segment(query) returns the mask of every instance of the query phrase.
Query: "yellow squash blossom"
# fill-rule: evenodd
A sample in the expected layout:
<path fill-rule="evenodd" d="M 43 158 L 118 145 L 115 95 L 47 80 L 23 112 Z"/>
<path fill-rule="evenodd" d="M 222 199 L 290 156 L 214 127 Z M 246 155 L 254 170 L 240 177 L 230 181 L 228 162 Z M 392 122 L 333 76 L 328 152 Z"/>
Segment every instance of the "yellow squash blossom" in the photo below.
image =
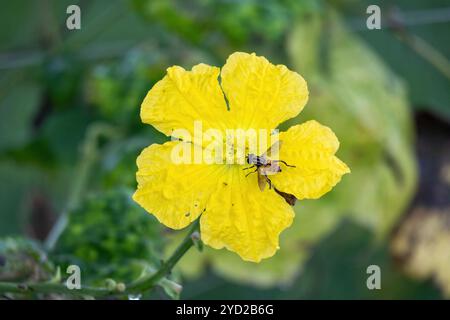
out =
<path fill-rule="evenodd" d="M 333 131 L 315 121 L 309 121 L 279 134 L 282 145 L 279 151 L 279 158 L 292 166 L 270 176 L 272 188 L 259 189 L 257 174 L 248 175 L 248 163 L 173 163 L 172 152 L 184 142 L 196 150 L 206 147 L 193 141 L 171 141 L 160 145 L 155 143 L 143 150 L 137 160 L 138 171 L 137 175 L 138 187 L 133 199 L 165 225 L 174 229 L 181 229 L 200 217 L 200 232 L 203 243 L 217 249 L 226 248 L 239 254 L 244 260 L 258 262 L 273 255 L 279 247 L 279 235 L 286 228 L 290 226 L 294 217 L 294 211 L 281 194 L 289 194 L 298 199 L 317 199 L 332 189 L 350 169 L 334 155 L 340 145 Z M 175 129 L 182 128 L 194 136 L 194 122 L 201 121 L 203 130 L 214 129 L 225 131 L 233 128 L 265 130 L 269 132 L 283 122 L 299 114 L 308 100 L 307 84 L 301 76 L 282 65 L 273 65 L 266 58 L 250 54 L 237 52 L 231 55 L 222 69 L 204 64 L 195 65 L 190 72 L 178 66 L 168 68 L 166 76 L 149 91 L 141 107 L 141 117 L 143 122 L 150 124 L 163 133 L 173 137 Z"/>

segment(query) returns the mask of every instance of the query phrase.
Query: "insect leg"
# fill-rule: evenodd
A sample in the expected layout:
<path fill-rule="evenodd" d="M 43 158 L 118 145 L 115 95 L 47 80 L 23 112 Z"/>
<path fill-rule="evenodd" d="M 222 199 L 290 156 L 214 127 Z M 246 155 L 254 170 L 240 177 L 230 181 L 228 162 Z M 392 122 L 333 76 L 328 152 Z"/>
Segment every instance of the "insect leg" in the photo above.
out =
<path fill-rule="evenodd" d="M 264 175 L 265 178 L 269 185 L 269 189 L 271 189 L 272 185 L 271 180 L 266 176 L 268 175 Z"/>
<path fill-rule="evenodd" d="M 245 175 L 245 177 L 246 177 L 251 174 L 254 173 L 255 173 L 259 170 L 258 169 L 257 167 L 255 170 L 250 172 Z"/>
<path fill-rule="evenodd" d="M 274 160 L 274 162 L 280 162 L 287 166 L 288 167 L 294 167 L 294 168 L 297 166 L 287 164 L 284 160 Z"/>
<path fill-rule="evenodd" d="M 243 168 L 243 170 L 247 170 L 255 167 L 255 165 L 252 165 L 252 166 L 245 168 Z"/>

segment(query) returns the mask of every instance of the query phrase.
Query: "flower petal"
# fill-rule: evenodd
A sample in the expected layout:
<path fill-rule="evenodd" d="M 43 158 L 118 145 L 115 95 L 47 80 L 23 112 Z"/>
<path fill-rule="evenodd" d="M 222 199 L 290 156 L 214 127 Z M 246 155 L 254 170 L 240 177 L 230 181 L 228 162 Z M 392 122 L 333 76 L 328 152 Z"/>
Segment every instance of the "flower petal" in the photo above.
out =
<path fill-rule="evenodd" d="M 306 103 L 308 98 L 308 91 L 306 82 L 300 75 L 295 72 L 288 70 L 286 66 L 282 65 L 275 66 L 263 57 L 257 56 L 254 53 L 250 54 L 238 52 L 229 56 L 229 57 L 221 72 L 222 87 L 229 102 L 231 113 L 238 124 L 236 127 L 247 129 L 252 128 L 256 129 L 261 128 L 267 128 L 272 129 L 277 127 L 280 123 L 297 115 L 302 110 Z"/>
<path fill-rule="evenodd" d="M 167 74 L 163 79 L 156 83 L 146 96 L 141 106 L 141 118 L 144 123 L 150 124 L 166 135 L 172 135 L 173 130 L 178 129 L 186 129 L 193 137 L 194 131 L 194 121 L 202 121 L 202 126 L 204 131 L 210 128 L 219 129 L 227 128 L 227 108 L 223 93 L 218 81 L 218 77 L 220 72 L 220 68 L 209 66 L 204 64 L 200 64 L 193 67 L 191 71 L 187 71 L 180 66 L 174 66 L 167 69 Z"/>
<path fill-rule="evenodd" d="M 292 208 L 272 190 L 267 189 L 262 192 L 258 189 L 257 177 L 256 173 L 245 178 L 245 173 L 240 166 L 234 166 L 229 169 L 226 182 L 219 186 L 219 190 L 212 194 L 206 209 L 200 218 L 201 236 L 204 243 L 214 248 L 219 249 L 224 247 L 239 254 L 244 260 L 258 262 L 273 255 L 279 247 L 279 234 L 286 228 L 291 225 L 294 215 Z"/>
<path fill-rule="evenodd" d="M 192 149 L 192 155 L 195 149 L 201 149 L 190 143 L 175 141 L 162 144 L 154 144 L 143 150 L 137 160 L 138 171 L 136 175 L 138 183 L 138 188 L 132 198 L 149 212 L 155 215 L 160 222 L 169 227 L 175 229 L 183 228 L 196 219 L 204 210 L 211 193 L 216 189 L 219 178 L 223 173 L 225 165 L 189 164 L 175 164 L 171 155 L 176 145 L 183 144 Z"/>
<path fill-rule="evenodd" d="M 292 194 L 298 199 L 315 199 L 320 197 L 332 189 L 340 180 L 343 175 L 351 171 L 346 164 L 334 156 L 339 147 L 339 141 L 331 129 L 312 120 L 299 125 L 293 126 L 286 132 L 280 133 L 280 140 L 283 142 L 279 152 L 279 159 L 284 161 L 289 165 L 294 165 L 295 168 L 287 167 L 280 163 L 282 172 L 270 176 L 271 181 L 277 189 L 286 193 Z"/>

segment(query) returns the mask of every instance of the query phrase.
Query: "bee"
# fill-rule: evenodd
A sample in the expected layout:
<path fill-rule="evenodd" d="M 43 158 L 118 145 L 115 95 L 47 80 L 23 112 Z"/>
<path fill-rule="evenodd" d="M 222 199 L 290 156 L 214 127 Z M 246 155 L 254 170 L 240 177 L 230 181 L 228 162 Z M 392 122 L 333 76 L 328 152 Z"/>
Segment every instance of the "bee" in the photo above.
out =
<path fill-rule="evenodd" d="M 286 166 L 295 168 L 295 166 L 287 164 L 284 160 L 273 160 L 269 159 L 267 155 L 272 153 L 272 151 L 276 149 L 279 150 L 281 147 L 282 141 L 279 140 L 272 145 L 266 152 L 259 156 L 252 154 L 247 154 L 246 159 L 247 163 L 252 166 L 243 169 L 243 170 L 256 169 L 246 174 L 246 177 L 253 173 L 257 173 L 258 177 L 258 185 L 260 190 L 264 191 L 266 185 L 268 184 L 270 190 L 272 187 L 272 183 L 268 175 L 269 174 L 281 172 L 282 170 L 280 166 L 280 163 Z M 280 191 L 275 188 L 273 189 L 288 202 L 287 203 L 293 206 L 296 200 L 295 196 Z"/>

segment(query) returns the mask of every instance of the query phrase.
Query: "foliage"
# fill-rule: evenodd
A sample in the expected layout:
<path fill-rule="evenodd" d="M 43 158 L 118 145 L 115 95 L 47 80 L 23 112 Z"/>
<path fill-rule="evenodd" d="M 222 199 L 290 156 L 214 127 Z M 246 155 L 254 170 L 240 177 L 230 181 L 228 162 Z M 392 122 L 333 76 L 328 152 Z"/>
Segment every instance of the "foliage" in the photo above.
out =
<path fill-rule="evenodd" d="M 392 244 L 394 254 L 403 262 L 408 273 L 419 279 L 433 279 L 441 288 L 445 296 L 450 297 L 450 254 L 448 248 L 448 244 L 450 239 L 449 224 L 450 211 L 448 208 L 443 210 L 432 210 L 428 212 L 423 208 L 417 208 L 399 230 Z"/>
<path fill-rule="evenodd" d="M 413 152 L 414 136 L 411 114 L 414 109 L 429 110 L 449 121 L 448 80 L 427 61 L 404 43 L 389 28 L 370 32 L 351 23 L 357 17 L 364 19 L 368 0 L 299 1 L 169 0 L 80 1 L 56 0 L 42 3 L 17 0 L 4 3 L 0 19 L 0 237 L 9 236 L 0 240 L 0 280 L 48 281 L 69 263 L 81 264 L 87 283 L 98 284 L 110 277 L 118 281 L 132 280 L 144 273 L 152 273 L 181 240 L 184 232 L 169 232 L 129 199 L 135 187 L 136 157 L 145 146 L 167 139 L 139 120 L 139 106 L 148 89 L 161 78 L 168 66 L 176 64 L 188 68 L 200 62 L 221 66 L 231 51 L 255 52 L 300 72 L 307 80 L 311 90 L 310 101 L 300 117 L 287 125 L 314 118 L 331 127 L 341 139 L 341 147 L 338 156 L 348 162 L 353 172 L 333 192 L 317 202 L 304 201 L 297 205 L 295 223 L 281 238 L 281 248 L 274 258 L 257 265 L 246 263 L 224 250 L 216 251 L 205 247 L 202 253 L 189 251 L 171 277 L 175 280 L 185 277 L 185 298 L 269 298 L 395 298 L 402 297 L 419 298 L 440 297 L 428 283 L 419 283 L 403 276 L 391 263 L 387 249 L 388 236 L 409 204 L 416 184 L 417 170 Z M 68 207 L 78 175 L 88 131 L 99 122 L 112 126 L 118 135 L 100 137 L 93 162 L 82 189 L 78 206 L 70 208 L 70 222 L 55 250 L 48 258 L 39 241 L 24 240 L 33 236 L 42 240 L 57 218 Z M 448 57 L 447 22 L 433 24 L 408 26 L 405 30 L 423 39 Z M 381 263 L 391 285 L 386 293 L 378 295 L 362 290 L 360 272 L 370 263 Z M 447 263 L 430 258 L 425 265 L 412 261 L 406 265 L 412 275 L 420 268 L 422 277 L 434 276 L 445 289 Z M 65 27 L 65 8 L 74 2 L 82 6 L 82 30 L 68 32 Z M 385 6 L 409 10 L 445 7 L 444 0 L 422 1 L 395 0 Z M 164 291 L 175 298 L 180 292 L 171 282 L 165 282 Z M 421 245 L 403 250 L 419 255 Z M 439 245 L 434 252 L 445 252 L 447 246 Z M 442 230 L 440 244 L 447 234 Z"/>
<path fill-rule="evenodd" d="M 18 281 L 25 281 L 29 280 L 38 281 L 47 280 L 51 275 L 53 271 L 53 266 L 49 261 L 46 254 L 39 245 L 33 241 L 20 238 L 9 238 L 0 239 L 0 281 L 7 281 L 13 280 Z"/>
<path fill-rule="evenodd" d="M 118 281 L 127 282 L 135 279 L 146 269 L 156 269 L 160 263 L 160 253 L 162 245 L 161 227 L 157 221 L 131 200 L 131 190 L 118 189 L 99 194 L 91 194 L 81 206 L 69 215 L 69 225 L 58 242 L 57 246 L 52 254 L 53 260 L 65 270 L 68 265 L 73 264 L 79 265 L 83 272 L 83 280 L 87 283 L 98 280 L 103 281 L 107 278 L 112 278 Z"/>
<path fill-rule="evenodd" d="M 447 103 L 450 99 L 450 93 L 447 89 L 450 84 L 450 79 L 415 49 L 414 42 L 425 43 L 427 53 L 433 55 L 442 55 L 447 61 L 447 68 L 449 68 L 448 60 L 450 49 L 450 45 L 447 40 L 448 34 L 448 22 L 439 20 L 439 8 L 447 8 L 448 2 L 444 0 L 433 0 L 425 2 L 418 0 L 397 0 L 386 2 L 380 2 L 381 9 L 384 14 L 384 28 L 388 28 L 388 24 L 392 24 L 391 20 L 397 17 L 397 21 L 405 21 L 405 26 L 400 22 L 400 32 L 393 30 L 389 32 L 371 32 L 362 28 L 360 33 L 373 50 L 381 56 L 385 62 L 396 74 L 400 75 L 407 81 L 408 89 L 408 94 L 412 107 L 418 110 L 424 110 L 437 114 L 448 122 L 450 118 L 450 107 Z M 341 7 L 342 11 L 352 16 L 360 16 L 373 1 L 364 0 L 351 3 L 349 2 Z M 416 39 L 412 41 L 399 39 L 412 36 Z"/>

